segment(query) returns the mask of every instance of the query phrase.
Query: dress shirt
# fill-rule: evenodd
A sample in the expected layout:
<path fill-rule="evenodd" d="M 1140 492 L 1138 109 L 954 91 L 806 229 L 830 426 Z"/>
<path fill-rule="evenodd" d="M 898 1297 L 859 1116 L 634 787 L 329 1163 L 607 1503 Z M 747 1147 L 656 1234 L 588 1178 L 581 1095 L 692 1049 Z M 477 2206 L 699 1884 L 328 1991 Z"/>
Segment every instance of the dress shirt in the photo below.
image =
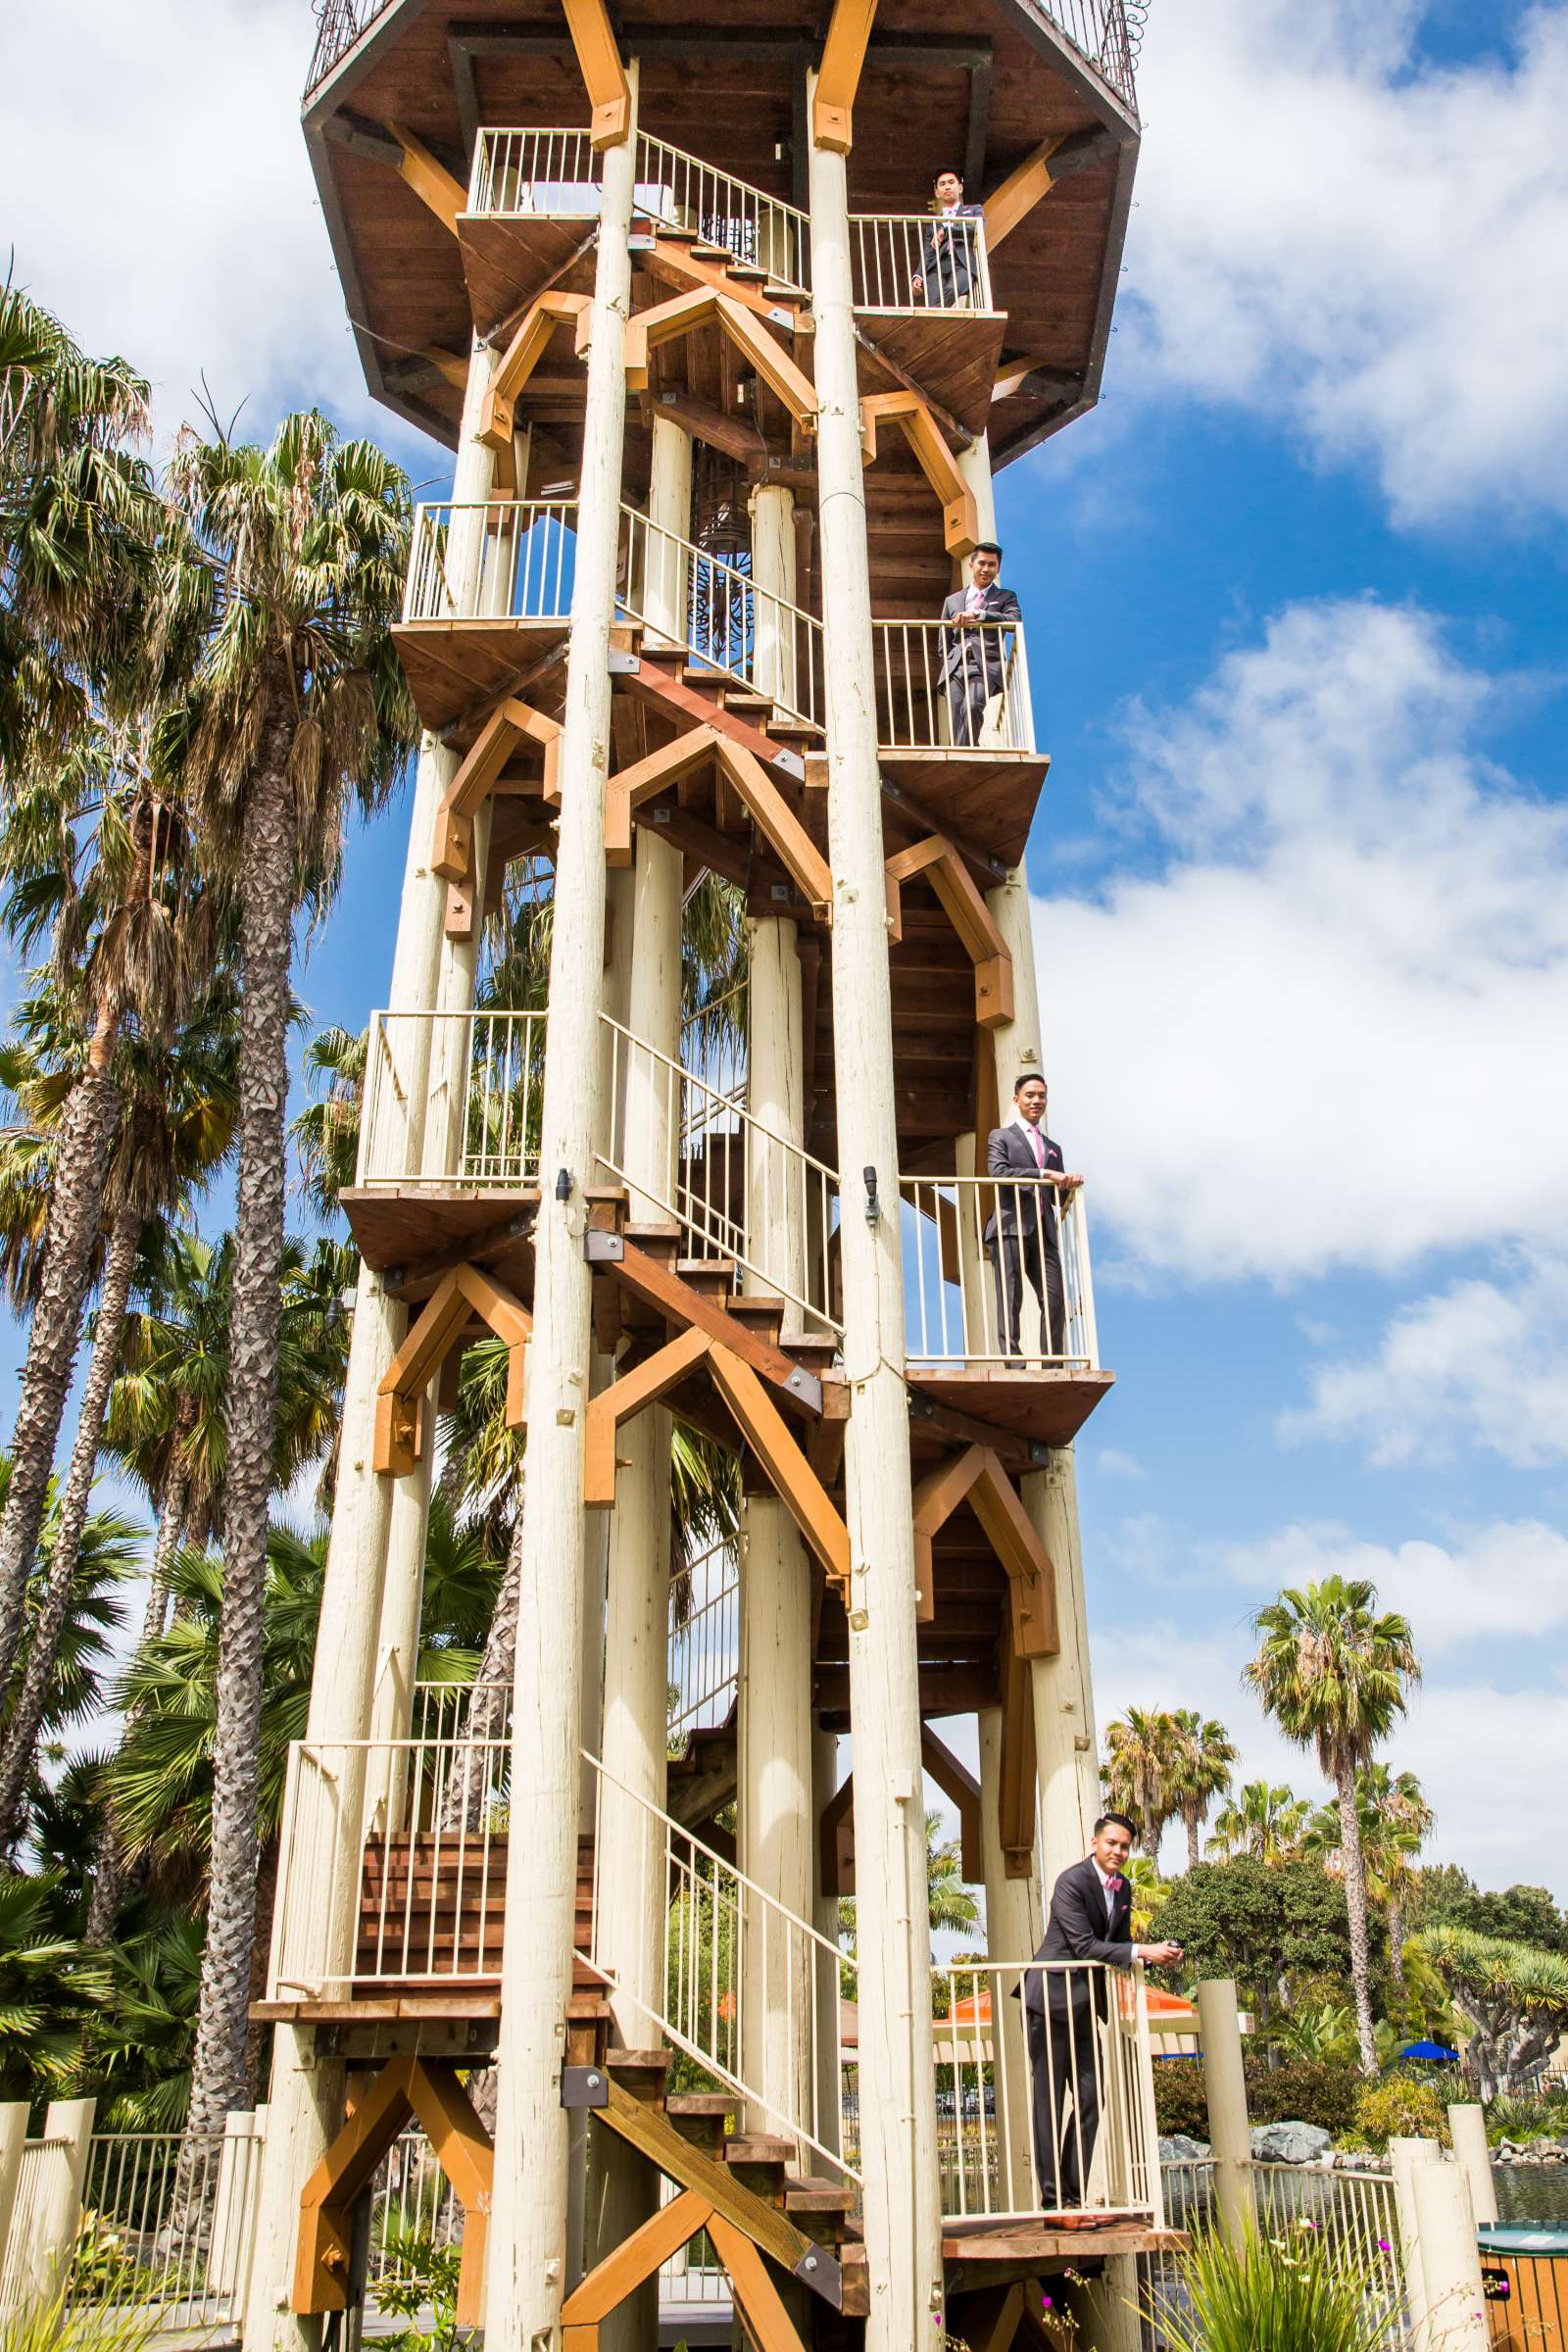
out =
<path fill-rule="evenodd" d="M 1102 1885 L 1105 1899 L 1107 1924 L 1114 1910 L 1115 1889 L 1113 1878 L 1102 1870 L 1096 1861 L 1094 1867 Z"/>
<path fill-rule="evenodd" d="M 1038 1168 L 1043 1171 L 1047 1162 L 1039 1122 L 1029 1122 L 1020 1112 L 1015 1111 L 1008 1122 L 1022 1130 L 1032 1149 Z"/>

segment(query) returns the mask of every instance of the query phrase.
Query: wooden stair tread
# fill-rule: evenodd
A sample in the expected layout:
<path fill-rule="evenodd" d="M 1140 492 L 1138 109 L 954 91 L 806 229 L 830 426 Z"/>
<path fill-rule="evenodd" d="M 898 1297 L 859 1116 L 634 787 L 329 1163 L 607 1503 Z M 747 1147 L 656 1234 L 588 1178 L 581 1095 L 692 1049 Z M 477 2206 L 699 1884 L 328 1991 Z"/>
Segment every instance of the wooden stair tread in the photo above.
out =
<path fill-rule="evenodd" d="M 736 2094 L 717 2092 L 674 2092 L 667 2094 L 664 2104 L 666 2113 L 675 2117 L 687 2116 L 694 2117 L 724 2118 L 734 2112 L 739 2102 Z"/>
<path fill-rule="evenodd" d="M 849 2213 L 854 2206 L 855 2191 L 847 2185 L 813 2176 L 788 2175 L 785 2182 L 787 2211 L 805 2211 Z"/>
<path fill-rule="evenodd" d="M 774 2166 L 786 2167 L 795 2151 L 795 2143 L 788 2139 L 765 2135 L 734 2134 L 725 2142 L 725 2161 L 735 2165 Z"/>
<path fill-rule="evenodd" d="M 671 2060 L 671 2053 L 664 2048 L 633 2049 L 615 2047 L 606 2051 L 606 2069 L 618 2076 L 647 2076 L 662 2078 L 667 2073 Z"/>

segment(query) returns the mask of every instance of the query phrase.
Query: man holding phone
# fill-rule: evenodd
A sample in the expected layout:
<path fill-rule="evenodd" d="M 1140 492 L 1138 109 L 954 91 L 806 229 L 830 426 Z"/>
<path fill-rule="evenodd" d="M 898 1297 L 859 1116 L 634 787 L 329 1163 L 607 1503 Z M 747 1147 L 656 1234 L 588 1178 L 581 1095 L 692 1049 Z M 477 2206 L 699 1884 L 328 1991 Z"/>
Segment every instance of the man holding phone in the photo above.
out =
<path fill-rule="evenodd" d="M 1043 2212 L 1082 2205 L 1099 2131 L 1103 2074 L 1102 2030 L 1108 2016 L 1107 1987 L 1096 1970 L 1084 1967 L 1039 1965 L 1025 1972 L 1024 2006 L 1033 2086 L 1033 2137 Z M 1099 1962 L 1129 1969 L 1136 1958 L 1150 1965 L 1179 1964 L 1185 1955 L 1179 1943 L 1134 1944 L 1131 1935 L 1132 1891 L 1124 1874 L 1135 1833 L 1126 1817 L 1108 1812 L 1096 1821 L 1090 1857 L 1062 1872 L 1054 1888 L 1045 1939 L 1035 1957 L 1036 1963 Z"/>

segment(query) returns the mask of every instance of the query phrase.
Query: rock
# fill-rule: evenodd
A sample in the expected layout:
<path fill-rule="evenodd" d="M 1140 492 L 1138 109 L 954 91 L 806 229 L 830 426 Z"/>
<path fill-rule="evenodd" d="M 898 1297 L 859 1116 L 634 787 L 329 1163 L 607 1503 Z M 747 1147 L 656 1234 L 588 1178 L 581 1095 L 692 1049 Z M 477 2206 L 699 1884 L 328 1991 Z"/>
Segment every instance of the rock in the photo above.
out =
<path fill-rule="evenodd" d="M 1162 2164 L 1182 2164 L 1198 2162 L 1207 2158 L 1210 2153 L 1209 2145 L 1182 2133 L 1176 2133 L 1168 2136 L 1161 2136 L 1158 2143 L 1159 2159 Z"/>
<path fill-rule="evenodd" d="M 1330 2149 L 1333 2139 L 1328 2132 L 1301 2122 L 1284 2122 L 1254 2128 L 1250 2135 L 1253 2160 L 1300 2165 L 1314 2163 Z"/>

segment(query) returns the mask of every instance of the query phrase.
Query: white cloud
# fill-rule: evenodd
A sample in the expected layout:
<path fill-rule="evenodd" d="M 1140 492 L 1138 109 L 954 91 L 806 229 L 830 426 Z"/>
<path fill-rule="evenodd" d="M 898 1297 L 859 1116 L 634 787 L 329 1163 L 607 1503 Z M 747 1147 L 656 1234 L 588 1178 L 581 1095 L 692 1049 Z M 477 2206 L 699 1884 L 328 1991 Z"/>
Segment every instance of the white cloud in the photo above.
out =
<path fill-rule="evenodd" d="M 307 160 L 298 115 L 312 33 L 309 12 L 293 0 L 143 0 L 133 9 L 105 8 L 95 0 L 23 0 L 7 17 L 7 71 L 0 82 L 0 191 L 17 278 L 91 351 L 119 351 L 155 381 L 161 434 L 191 414 L 203 370 L 223 420 L 248 398 L 240 429 L 262 434 L 281 409 L 304 400 L 333 405 L 362 424 L 371 416 Z"/>
<path fill-rule="evenodd" d="M 1559 1676 L 1536 1674 L 1542 1642 L 1568 1622 L 1568 1541 L 1558 1530 L 1525 1522 L 1485 1528 L 1450 1549 L 1428 1543 L 1387 1546 L 1360 1542 L 1343 1528 L 1287 1528 L 1257 1546 L 1231 1548 L 1208 1566 L 1246 1593 L 1248 1608 L 1289 1584 L 1340 1573 L 1373 1578 L 1384 1604 L 1411 1614 L 1428 1670 L 1384 1754 L 1398 1768 L 1416 1772 L 1436 1812 L 1425 1859 L 1458 1862 L 1486 1886 L 1543 1882 L 1568 1901 L 1568 1844 L 1543 1826 L 1543 1799 L 1568 1783 L 1568 1694 Z M 1240 1678 L 1253 1642 L 1241 1607 L 1230 1627 L 1197 1627 L 1190 1616 L 1141 1607 L 1122 1622 L 1120 1590 L 1091 1585 L 1091 1621 L 1100 1730 L 1130 1706 L 1192 1706 L 1224 1722 L 1239 1749 L 1235 1783 L 1264 1779 L 1320 1801 L 1326 1794 L 1312 1754 L 1291 1746 L 1263 1716 Z M 1473 1641 L 1482 1622 L 1488 1634 L 1515 1642 L 1526 1673 L 1508 1687 L 1476 1668 Z M 1171 1828 L 1162 1850 L 1166 1868 L 1181 1867 L 1184 1851 L 1180 1828 Z"/>
<path fill-rule="evenodd" d="M 1568 1033 L 1568 812 L 1518 788 L 1472 746 L 1504 690 L 1460 662 L 1431 615 L 1363 599 L 1295 605 L 1268 623 L 1262 642 L 1232 653 L 1184 708 L 1131 714 L 1126 796 L 1131 815 L 1156 828 L 1163 869 L 1113 880 L 1102 896 L 1037 902 L 1037 952 L 1045 982 L 1054 1097 L 1074 1162 L 1089 1169 L 1092 1206 L 1139 1265 L 1193 1282 L 1259 1274 L 1287 1281 L 1340 1266 L 1404 1267 L 1431 1250 L 1556 1239 L 1568 1210 L 1568 1093 L 1549 1082 Z"/>
<path fill-rule="evenodd" d="M 1095 1467 L 1102 1476 L 1142 1482 L 1146 1475 L 1143 1465 L 1132 1455 L 1116 1447 L 1104 1446 L 1099 1449 L 1095 1457 Z"/>
<path fill-rule="evenodd" d="M 1354 0 L 1162 0 L 1152 16 L 1139 87 L 1148 125 L 1129 256 L 1133 296 L 1123 318 L 1155 393 L 1171 382 L 1210 399 L 1241 404 L 1292 428 L 1321 461 L 1370 463 L 1399 519 L 1429 521 L 1465 507 L 1493 517 L 1493 501 L 1523 516 L 1568 508 L 1568 352 L 1560 328 L 1568 298 L 1568 10 L 1540 6 L 1521 18 L 1513 50 L 1447 68 L 1419 54 L 1420 5 L 1361 6 Z"/>
<path fill-rule="evenodd" d="M 1568 1458 L 1568 1259 L 1536 1256 L 1512 1284 L 1469 1277 L 1403 1308 L 1390 1320 L 1374 1352 L 1359 1361 L 1326 1361 L 1312 1370 L 1310 1404 L 1281 1418 L 1281 1432 L 1288 1439 L 1321 1433 L 1360 1444 L 1375 1466 L 1449 1458 L 1464 1448 L 1482 1446 L 1519 1468 L 1535 1467 Z"/>

